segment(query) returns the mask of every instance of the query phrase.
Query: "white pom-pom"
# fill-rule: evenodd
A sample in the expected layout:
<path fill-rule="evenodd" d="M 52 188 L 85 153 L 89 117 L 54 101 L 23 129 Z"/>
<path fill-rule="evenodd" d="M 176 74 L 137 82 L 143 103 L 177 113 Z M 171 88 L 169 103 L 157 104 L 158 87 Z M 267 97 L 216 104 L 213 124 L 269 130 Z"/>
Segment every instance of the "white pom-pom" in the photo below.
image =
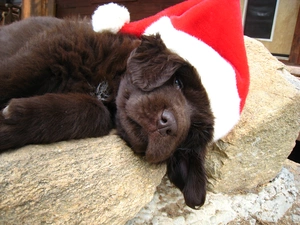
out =
<path fill-rule="evenodd" d="M 123 6 L 114 3 L 110 3 L 108 4 L 102 5 L 97 8 L 92 16 L 92 20 L 93 30 L 97 32 L 100 32 L 106 30 L 116 33 L 120 30 L 125 23 L 129 23 L 130 19 L 130 15 L 128 9 Z"/>

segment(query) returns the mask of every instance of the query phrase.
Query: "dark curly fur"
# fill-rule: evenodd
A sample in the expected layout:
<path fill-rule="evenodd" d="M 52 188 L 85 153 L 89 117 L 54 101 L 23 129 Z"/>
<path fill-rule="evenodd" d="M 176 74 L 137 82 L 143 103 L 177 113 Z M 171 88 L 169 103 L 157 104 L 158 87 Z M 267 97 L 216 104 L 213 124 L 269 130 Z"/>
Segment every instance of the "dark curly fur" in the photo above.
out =
<path fill-rule="evenodd" d="M 141 39 L 125 34 L 114 34 L 107 32 L 95 33 L 88 21 L 75 20 L 63 20 L 45 17 L 35 17 L 0 28 L 0 110 L 0 151 L 32 144 L 48 143 L 65 140 L 107 135 L 112 128 L 116 127 L 119 134 L 136 153 L 144 154 L 147 161 L 154 163 L 166 162 L 168 177 L 183 193 L 187 205 L 194 208 L 204 204 L 206 192 L 206 181 L 204 162 L 207 144 L 212 140 L 213 126 L 213 119 L 207 95 L 195 70 L 190 64 L 166 48 L 159 35 L 151 36 L 142 36 Z"/>

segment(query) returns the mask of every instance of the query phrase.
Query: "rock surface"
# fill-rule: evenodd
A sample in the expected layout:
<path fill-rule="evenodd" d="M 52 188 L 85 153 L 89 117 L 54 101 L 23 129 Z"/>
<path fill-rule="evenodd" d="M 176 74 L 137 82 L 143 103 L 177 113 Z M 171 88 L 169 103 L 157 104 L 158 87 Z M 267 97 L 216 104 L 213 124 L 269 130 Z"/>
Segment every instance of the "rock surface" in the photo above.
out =
<path fill-rule="evenodd" d="M 267 49 L 259 42 L 251 38 L 245 37 L 245 42 L 251 77 L 249 93 L 240 121 L 231 133 L 211 147 L 208 152 L 206 169 L 210 178 L 210 189 L 216 193 L 220 192 L 227 193 L 238 193 L 242 191 L 249 191 L 254 188 L 271 180 L 281 171 L 283 163 L 293 149 L 297 137 L 300 129 L 299 121 L 300 117 L 300 82 L 287 72 L 284 65 L 271 55 Z"/>
<path fill-rule="evenodd" d="M 123 224 L 130 219 L 147 203 L 152 199 L 156 186 L 160 183 L 165 171 L 165 165 L 157 166 L 149 165 L 142 159 L 134 155 L 121 139 L 114 135 L 106 137 L 76 141 L 64 142 L 41 146 L 29 146 L 10 152 L 0 154 L 0 224 L 110 224 Z"/>
<path fill-rule="evenodd" d="M 181 194 L 167 179 L 163 179 L 163 181 L 157 190 L 152 201 L 148 204 L 137 214 L 135 218 L 127 222 L 126 225 L 219 225 L 293 225 L 300 224 L 300 165 L 286 159 L 283 168 L 277 176 L 269 183 L 259 188 L 254 193 L 229 195 L 231 194 L 216 193 L 208 192 L 206 203 L 198 210 L 193 210 L 185 205 Z"/>

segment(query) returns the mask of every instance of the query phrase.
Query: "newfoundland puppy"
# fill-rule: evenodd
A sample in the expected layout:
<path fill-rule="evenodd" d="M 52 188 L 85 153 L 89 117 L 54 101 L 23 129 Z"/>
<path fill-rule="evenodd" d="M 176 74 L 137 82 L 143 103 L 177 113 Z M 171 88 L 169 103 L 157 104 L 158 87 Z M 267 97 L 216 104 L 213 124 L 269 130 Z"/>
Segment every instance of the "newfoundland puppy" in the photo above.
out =
<path fill-rule="evenodd" d="M 29 144 L 45 144 L 64 140 L 103 136 L 108 134 L 115 127 L 119 134 L 136 153 L 145 155 L 145 159 L 152 163 L 167 162 L 167 173 L 169 178 L 183 193 L 186 204 L 192 208 L 197 208 L 204 204 L 206 193 L 206 181 L 204 162 L 207 144 L 212 140 L 214 121 L 206 92 L 195 69 L 186 61 L 166 48 L 159 35 L 136 37 L 125 34 L 115 34 L 108 32 L 95 33 L 87 20 L 63 20 L 47 17 L 35 17 L 11 24 L 0 28 L 0 151 L 19 147 Z"/>

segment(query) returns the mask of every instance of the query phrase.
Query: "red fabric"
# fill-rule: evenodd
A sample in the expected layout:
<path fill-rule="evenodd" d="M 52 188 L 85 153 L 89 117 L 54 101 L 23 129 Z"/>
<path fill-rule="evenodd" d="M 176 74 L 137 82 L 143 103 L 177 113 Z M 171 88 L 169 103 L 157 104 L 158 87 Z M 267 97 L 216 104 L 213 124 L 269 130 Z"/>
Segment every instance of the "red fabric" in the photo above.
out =
<path fill-rule="evenodd" d="M 144 33 L 146 28 L 163 16 L 169 16 L 174 27 L 195 37 L 204 42 L 215 50 L 232 65 L 236 72 L 237 89 L 241 99 L 240 110 L 242 110 L 244 106 L 249 87 L 249 72 L 244 44 L 240 0 L 189 0 L 168 8 L 153 16 L 145 19 L 127 24 L 123 26 L 120 32 L 129 33 L 139 36 Z"/>
<path fill-rule="evenodd" d="M 200 39 L 214 49 L 233 66 L 236 72 L 236 76 L 238 92 L 241 99 L 240 110 L 244 107 L 246 97 L 248 93 L 249 83 L 249 72 L 246 55 L 244 44 L 241 11 L 239 0 L 202 0 L 198 4 L 179 17 L 171 17 L 172 23 L 174 27 Z"/>
<path fill-rule="evenodd" d="M 141 20 L 125 24 L 121 29 L 120 32 L 133 34 L 139 37 L 143 34 L 145 30 L 148 26 L 162 17 L 165 16 L 171 17 L 172 16 L 179 16 L 186 12 L 186 11 L 200 2 L 199 0 L 188 0 L 190 1 L 185 1 L 176 5 L 170 7 L 158 13 L 157 14 Z"/>

